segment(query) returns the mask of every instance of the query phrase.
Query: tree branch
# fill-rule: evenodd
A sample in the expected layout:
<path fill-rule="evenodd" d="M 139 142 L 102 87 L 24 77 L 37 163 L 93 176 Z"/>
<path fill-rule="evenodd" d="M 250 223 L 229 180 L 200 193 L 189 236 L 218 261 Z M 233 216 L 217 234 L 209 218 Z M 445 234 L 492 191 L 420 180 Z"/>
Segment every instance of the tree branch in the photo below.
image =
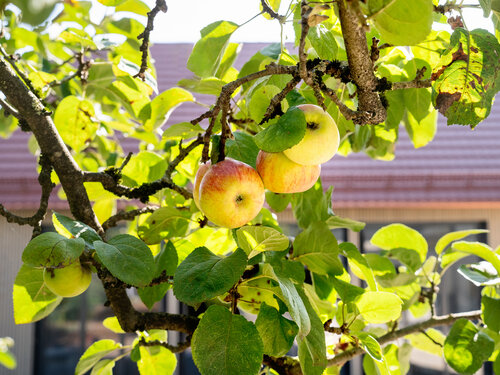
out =
<path fill-rule="evenodd" d="M 42 152 L 49 160 L 59 178 L 67 197 L 71 212 L 76 219 L 87 224 L 102 234 L 104 233 L 94 213 L 83 182 L 83 173 L 72 157 L 56 129 L 52 119 L 46 111 L 42 103 L 13 70 L 3 57 L 0 57 L 0 90 L 29 126 L 35 137 Z"/>
<path fill-rule="evenodd" d="M 382 345 L 395 341 L 408 335 L 414 333 L 434 327 L 450 325 L 460 319 L 477 320 L 481 318 L 481 310 L 452 314 L 433 317 L 428 320 L 411 325 L 398 330 L 389 332 L 376 339 Z M 276 371 L 280 374 L 291 375 L 302 375 L 299 361 L 297 359 L 285 356 L 280 358 L 265 356 L 263 363 Z M 366 352 L 360 347 L 355 347 L 336 355 L 328 360 L 328 367 L 337 366 L 341 366 L 348 361 Z"/>
<path fill-rule="evenodd" d="M 143 338 L 139 341 L 139 345 L 147 347 L 157 346 L 161 346 L 164 347 L 173 353 L 178 353 L 182 352 L 191 346 L 191 336 L 187 336 L 184 342 L 182 342 L 176 345 L 171 345 L 167 343 L 157 340 L 151 341 L 147 341 Z"/>
<path fill-rule="evenodd" d="M 119 221 L 130 221 L 143 214 L 155 212 L 159 207 L 148 206 L 130 211 L 125 211 L 121 210 L 116 214 L 107 219 L 102 225 L 103 230 L 108 230 L 108 229 L 117 225 Z"/>
<path fill-rule="evenodd" d="M 39 208 L 35 214 L 30 217 L 22 217 L 14 214 L 5 209 L 1 203 L 0 206 L 0 215 L 5 216 L 8 222 L 14 222 L 20 225 L 31 225 L 34 229 L 34 236 L 38 235 L 41 231 L 41 223 L 46 214 L 50 195 L 55 185 L 52 183 L 51 178 L 52 167 L 47 157 L 43 154 L 39 158 L 39 163 L 42 168 L 38 178 L 39 183 L 42 189 Z"/>
<path fill-rule="evenodd" d="M 436 316 L 426 321 L 420 322 L 386 334 L 378 338 L 377 341 L 382 345 L 404 337 L 410 334 L 422 331 L 433 327 L 450 325 L 460 319 L 477 320 L 481 318 L 481 310 L 451 314 L 443 316 Z M 341 365 L 364 352 L 363 348 L 357 347 L 346 351 L 328 360 L 328 367 Z"/>
<path fill-rule="evenodd" d="M 352 79 L 357 87 L 358 101 L 358 116 L 354 119 L 356 123 L 371 124 L 377 124 L 385 121 L 387 114 L 386 109 L 383 105 L 377 89 L 377 85 L 378 81 L 374 73 L 374 68 L 370 53 L 367 46 L 366 34 L 360 22 L 360 13 L 358 9 L 359 5 L 356 0 L 352 1 L 341 0 L 337 2 L 339 13 L 339 17 Z"/>
<path fill-rule="evenodd" d="M 166 4 L 165 0 L 156 0 L 156 5 L 151 11 L 147 13 L 148 17 L 147 25 L 145 29 L 142 33 L 137 36 L 137 39 L 143 39 L 142 43 L 140 47 L 140 51 L 142 51 L 142 55 L 140 69 L 138 73 L 134 77 L 134 78 L 138 77 L 144 81 L 146 77 L 145 74 L 148 68 L 148 64 L 147 62 L 148 56 L 149 42 L 150 34 L 154 27 L 154 20 L 156 16 L 160 10 L 165 13 L 167 12 L 168 8 Z"/>

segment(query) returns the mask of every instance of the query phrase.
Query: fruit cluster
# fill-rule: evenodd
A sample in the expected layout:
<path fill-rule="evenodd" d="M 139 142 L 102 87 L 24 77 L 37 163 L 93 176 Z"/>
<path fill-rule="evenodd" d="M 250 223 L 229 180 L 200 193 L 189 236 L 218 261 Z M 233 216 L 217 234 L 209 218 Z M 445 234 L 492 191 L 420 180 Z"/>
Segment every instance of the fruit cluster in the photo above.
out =
<path fill-rule="evenodd" d="M 242 226 L 255 217 L 260 211 L 263 205 L 265 197 L 265 188 L 276 193 L 296 193 L 306 191 L 314 185 L 320 174 L 321 164 L 331 159 L 338 150 L 340 139 L 338 129 L 332 117 L 319 106 L 307 104 L 297 106 L 304 113 L 307 125 L 306 131 L 302 140 L 294 146 L 279 153 L 271 153 L 260 151 L 257 158 L 256 170 L 245 163 L 229 158 L 212 166 L 210 162 L 201 165 L 197 172 L 194 183 L 193 197 L 197 206 L 211 222 L 222 227 L 235 228 Z"/>

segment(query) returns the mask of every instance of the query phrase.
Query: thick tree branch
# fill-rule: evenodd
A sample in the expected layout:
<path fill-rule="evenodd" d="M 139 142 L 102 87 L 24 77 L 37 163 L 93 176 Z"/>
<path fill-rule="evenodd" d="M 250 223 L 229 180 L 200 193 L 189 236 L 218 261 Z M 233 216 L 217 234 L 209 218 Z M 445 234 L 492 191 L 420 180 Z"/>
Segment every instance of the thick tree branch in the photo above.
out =
<path fill-rule="evenodd" d="M 341 0 L 337 2 L 339 10 L 339 16 L 349 64 L 351 77 L 357 87 L 358 101 L 358 116 L 353 119 L 356 123 L 363 124 L 377 124 L 385 121 L 387 114 L 377 91 L 377 85 L 378 81 L 374 73 L 374 68 L 370 53 L 367 46 L 366 35 L 363 27 L 360 23 L 357 0 L 349 1 L 345 0 Z"/>
<path fill-rule="evenodd" d="M 424 80 L 415 80 L 403 82 L 396 82 L 392 83 L 392 85 L 391 89 L 394 90 L 400 90 L 412 88 L 428 88 L 432 86 L 432 82 L 429 78 Z"/>
<path fill-rule="evenodd" d="M 148 18 L 147 25 L 145 29 L 142 33 L 137 36 L 137 39 L 143 39 L 140 49 L 142 53 L 141 64 L 139 72 L 133 78 L 138 77 L 144 81 L 146 77 L 145 74 L 148 68 L 148 62 L 147 64 L 148 56 L 149 42 L 150 34 L 154 27 L 154 20 L 159 11 L 166 13 L 168 9 L 165 0 L 156 0 L 156 4 L 154 8 L 148 13 Z"/>
<path fill-rule="evenodd" d="M 59 178 L 67 197 L 70 209 L 74 217 L 90 226 L 102 234 L 102 229 L 94 213 L 83 182 L 83 174 L 68 150 L 56 129 L 52 119 L 47 113 L 42 103 L 13 70 L 4 58 L 0 56 L 0 90 L 29 126 L 35 137 L 42 152 L 49 160 Z"/>

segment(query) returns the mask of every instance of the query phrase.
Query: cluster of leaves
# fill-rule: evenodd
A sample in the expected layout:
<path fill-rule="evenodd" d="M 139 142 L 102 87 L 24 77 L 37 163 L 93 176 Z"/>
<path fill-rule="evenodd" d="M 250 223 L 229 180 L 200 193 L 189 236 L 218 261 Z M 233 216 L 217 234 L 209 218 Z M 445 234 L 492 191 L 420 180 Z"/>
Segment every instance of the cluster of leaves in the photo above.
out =
<path fill-rule="evenodd" d="M 359 232 L 365 224 L 333 214 L 331 187 L 325 192 L 320 182 L 304 193 L 287 195 L 266 193 L 268 206 L 248 225 L 233 231 L 208 225 L 188 195 L 179 193 L 190 187 L 207 142 L 199 142 L 187 153 L 181 143 L 204 134 L 216 142 L 227 118 L 212 117 L 208 129 L 196 122 L 164 126 L 172 109 L 184 102 L 195 102 L 194 92 L 222 97 L 226 86 L 239 79 L 243 82 L 229 94 L 235 103 L 226 114 L 235 136 L 225 141 L 225 155 L 254 166 L 259 149 L 277 152 L 299 143 L 305 131 L 305 120 L 298 118 L 294 106 L 303 103 L 322 103 L 340 127 L 342 154 L 364 151 L 373 158 L 392 160 L 402 122 L 416 147 L 424 146 L 435 136 L 437 109 L 452 123 L 475 125 L 487 116 L 498 87 L 499 39 L 488 32 L 458 28 L 452 33 L 431 30 L 433 20 L 443 22 L 433 11 L 432 1 L 376 0 L 360 2 L 360 13 L 372 27 L 369 32 L 376 75 L 387 110 L 386 122 L 367 126 L 348 120 L 329 96 L 319 100 L 315 88 L 299 80 L 273 108 L 274 117 L 267 114 L 271 104 L 296 77 L 289 73 L 265 74 L 252 81 L 244 78 L 273 66 L 295 67 L 301 64 L 299 56 L 276 43 L 257 52 L 238 70 L 233 66 L 241 47 L 229 40 L 239 25 L 225 20 L 205 26 L 186 64 L 195 76 L 180 81 L 178 86 L 159 93 L 151 60 L 144 82 L 136 76 L 143 53 L 137 37 L 145 27 L 134 18 L 120 17 L 121 11 L 146 16 L 148 9 L 140 0 L 100 1 L 117 12 L 96 23 L 89 18 L 90 2 L 65 2 L 53 22 L 33 29 L 21 23 L 29 13 L 4 10 L 3 58 L 12 59 L 52 116 L 58 131 L 82 171 L 116 177 L 123 190 L 152 186 L 166 178 L 179 189 L 150 189 L 144 198 L 155 205 L 148 213 L 135 218 L 122 234 L 106 239 L 86 224 L 55 213 L 52 220 L 57 232 L 39 235 L 27 245 L 14 287 L 14 315 L 17 323 L 30 323 L 48 316 L 62 300 L 43 285 L 43 267 L 63 267 L 78 258 L 96 271 L 106 287 L 136 288 L 144 305 L 150 309 L 172 288 L 177 299 L 196 308 L 199 323 L 191 338 L 194 361 L 203 374 L 257 374 L 263 362 L 272 367 L 297 342 L 300 367 L 304 374 L 334 373 L 342 363 L 342 353 L 353 353 L 360 348 L 367 352 L 362 363 L 367 374 L 407 373 L 411 346 L 445 357 L 451 367 L 464 374 L 472 374 L 488 359 L 500 368 L 498 314 L 500 310 L 500 250 L 462 239 L 479 231 L 451 232 L 439 241 L 432 256 L 425 240 L 417 231 L 397 223 L 378 230 L 370 240 L 379 253 L 361 254 L 353 243 L 339 243 L 330 230 L 343 227 Z M 462 275 L 483 288 L 481 325 L 458 319 L 447 337 L 435 329 L 408 332 L 404 343 L 380 346 L 390 341 L 404 310 L 420 319 L 431 312 L 442 275 L 457 260 L 473 253 L 485 261 L 459 268 Z M 347 107 L 355 111 L 359 102 L 348 66 L 340 63 L 348 58 L 336 6 L 315 8 L 314 19 L 304 40 L 309 66 L 322 74 L 314 78 L 334 92 Z M 126 347 L 107 339 L 96 342 L 82 356 L 75 373 L 110 374 L 117 360 L 130 354 L 141 374 L 174 372 L 176 361 L 164 330 L 141 331 L 132 345 Z M 100 182 L 84 183 L 98 220 L 105 223 L 114 214 L 119 199 Z M 294 238 L 287 237 L 274 215 L 290 206 L 301 232 Z M 284 16 L 295 20 L 297 43 L 302 39 L 301 5 L 293 1 Z M 140 151 L 126 160 L 119 140 L 124 135 L 137 140 Z M 0 134 L 9 135 L 19 124 L 11 115 L 0 122 Z M 121 333 L 117 317 L 105 322 L 108 328 Z M 346 265 L 367 287 L 354 286 Z M 496 2 L 482 1 L 485 13 L 494 10 Z M 390 90 L 389 85 L 416 83 L 400 90 Z M 126 201 L 128 211 L 133 213 L 135 201 Z M 270 6 L 277 12 L 280 1 L 272 1 Z M 60 28 L 56 36 L 49 30 Z"/>

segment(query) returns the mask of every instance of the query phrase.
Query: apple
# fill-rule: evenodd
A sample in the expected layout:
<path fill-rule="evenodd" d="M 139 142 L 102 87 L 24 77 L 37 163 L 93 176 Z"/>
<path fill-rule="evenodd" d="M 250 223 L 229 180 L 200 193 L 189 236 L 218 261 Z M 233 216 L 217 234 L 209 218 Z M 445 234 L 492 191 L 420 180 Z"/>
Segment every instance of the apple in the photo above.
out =
<path fill-rule="evenodd" d="M 91 273 L 90 269 L 80 264 L 79 260 L 78 260 L 62 268 L 49 269 L 45 268 L 43 274 L 43 279 L 48 289 L 58 296 L 65 297 L 74 297 L 84 292 L 89 287 L 91 280 Z"/>
<path fill-rule="evenodd" d="M 298 164 L 292 161 L 283 153 L 271 153 L 260 151 L 257 158 L 257 170 L 262 179 L 265 188 L 276 193 L 296 193 L 306 191 L 314 185 L 320 174 L 321 169 L 320 165 L 304 165 Z"/>
<path fill-rule="evenodd" d="M 283 151 L 288 158 L 296 163 L 304 165 L 316 165 L 324 163 L 331 159 L 335 154 L 339 147 L 340 138 L 338 128 L 332 117 L 319 106 L 310 104 L 303 104 L 296 107 L 304 112 L 305 117 L 307 124 L 306 132 L 303 138 L 299 143 L 292 147 Z"/>
<path fill-rule="evenodd" d="M 201 177 L 197 193 L 198 207 L 210 221 L 221 227 L 232 228 L 241 227 L 256 216 L 260 211 L 263 205 L 265 197 L 265 193 L 263 183 L 257 171 L 250 166 L 242 162 L 227 157 L 225 160 L 213 165 L 208 165 L 207 170 L 199 172 Z"/>

